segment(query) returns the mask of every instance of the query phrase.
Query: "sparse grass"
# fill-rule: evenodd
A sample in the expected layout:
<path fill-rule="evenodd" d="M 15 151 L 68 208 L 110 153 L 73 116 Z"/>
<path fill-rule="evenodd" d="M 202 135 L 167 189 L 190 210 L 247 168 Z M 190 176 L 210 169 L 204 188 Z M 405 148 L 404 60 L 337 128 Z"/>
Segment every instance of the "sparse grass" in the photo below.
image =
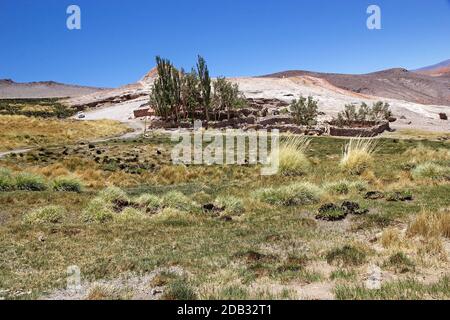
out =
<path fill-rule="evenodd" d="M 148 211 L 152 213 L 156 213 L 161 207 L 162 205 L 162 201 L 159 197 L 152 194 L 144 194 L 140 196 L 134 201 L 138 204 L 138 205 L 144 208 Z"/>
<path fill-rule="evenodd" d="M 403 229 L 424 206 L 430 213 L 443 214 L 449 205 L 450 186 L 446 183 L 421 183 L 411 180 L 411 174 L 401 167 L 409 160 L 404 151 L 417 146 L 417 142 L 384 140 L 374 157 L 373 166 L 361 175 L 371 188 L 386 194 L 394 190 L 411 190 L 415 201 L 409 202 L 364 199 L 364 194 L 351 186 L 353 180 L 337 166 L 345 140 L 313 136 L 307 154 L 313 165 L 305 177 L 279 175 L 261 178 L 259 166 L 189 166 L 177 168 L 170 165 L 171 142 L 165 137 L 153 136 L 147 139 L 108 141 L 91 148 L 86 144 L 68 145 L 63 148 L 43 148 L 24 155 L 9 156 L 0 160 L 1 166 L 10 169 L 13 177 L 19 173 L 28 172 L 42 175 L 50 183 L 60 177 L 75 176 L 87 186 L 83 192 L 56 192 L 52 188 L 38 192 L 17 191 L 0 192 L 0 258 L 2 265 L 0 276 L 1 289 L 0 296 L 6 299 L 35 299 L 55 289 L 65 287 L 66 267 L 74 261 L 81 268 L 83 279 L 102 282 L 131 274 L 152 274 L 157 270 L 176 266 L 188 275 L 188 285 L 198 298 L 254 299 L 269 298 L 298 298 L 292 288 L 319 281 L 326 285 L 344 285 L 351 289 L 359 286 L 370 263 L 382 264 L 401 251 L 418 267 L 402 275 L 395 263 L 385 267 L 400 273 L 396 277 L 426 277 L 427 284 L 450 265 L 444 254 L 447 244 L 444 233 L 431 237 L 400 235 L 389 240 L 386 249 L 381 248 L 378 233 L 388 227 Z M 351 215 L 342 223 L 324 223 L 313 219 L 319 203 L 338 203 L 344 200 L 354 201 L 371 211 L 365 215 Z M 231 196 L 245 203 L 245 210 L 230 221 L 216 215 L 204 214 L 197 204 L 189 211 L 168 207 L 186 208 L 185 203 L 212 204 L 218 198 Z M 22 224 L 23 214 L 50 205 L 64 206 L 68 217 L 57 224 Z M 339 190 L 324 193 L 317 187 L 347 179 L 349 191 L 345 196 Z M 424 146 L 434 149 L 447 148 L 446 142 L 423 141 Z M 109 185 L 120 187 L 122 192 L 103 192 L 103 199 L 98 192 Z M 305 183 L 314 186 L 299 193 L 290 186 Z M 158 281 L 165 290 L 178 276 Z M 267 199 L 256 197 L 264 189 L 275 190 Z M 358 250 L 337 250 L 347 243 Z M 421 297 L 438 298 L 444 295 L 424 293 Z M 115 291 L 112 298 L 123 299 L 122 291 Z M 416 296 L 415 291 L 401 293 L 408 298 Z M 330 258 L 331 267 L 323 261 L 331 251 Z M 109 299 L 110 292 L 94 295 Z M 248 260 L 252 253 L 261 260 Z M 114 171 L 105 171 L 110 161 Z M 170 192 L 178 192 L 177 196 L 167 197 Z M 122 215 L 132 217 L 119 221 Z M 144 219 L 133 219 L 135 213 Z M 174 298 L 187 295 L 174 293 Z M 335 270 L 329 279 L 329 269 Z M 159 202 L 166 196 L 166 204 Z M 243 251 L 247 256 L 236 256 Z M 310 189 L 316 190 L 310 198 Z M 444 159 L 437 164 L 445 165 Z"/>
<path fill-rule="evenodd" d="M 169 282 L 168 286 L 165 291 L 163 295 L 163 300 L 196 300 L 197 296 L 195 292 L 187 280 L 182 278 L 178 278 Z"/>
<path fill-rule="evenodd" d="M 128 201 L 128 197 L 126 193 L 121 189 L 117 187 L 112 186 L 105 189 L 100 192 L 98 196 L 101 199 L 106 203 L 121 202 L 126 202 Z"/>
<path fill-rule="evenodd" d="M 377 290 L 366 289 L 365 287 L 357 285 L 337 285 L 335 289 L 336 298 L 340 300 L 408 300 L 437 299 L 450 299 L 450 276 L 443 276 L 438 282 L 430 284 L 425 284 L 413 279 L 401 280 L 387 283 L 383 283 L 381 289 Z"/>
<path fill-rule="evenodd" d="M 170 191 L 163 196 L 162 200 L 162 204 L 164 207 L 178 210 L 183 211 L 190 211 L 195 210 L 196 206 L 194 202 L 182 193 L 178 191 Z"/>
<path fill-rule="evenodd" d="M 82 192 L 84 187 L 81 181 L 80 182 L 77 178 L 67 177 L 59 177 L 61 178 L 56 178 L 53 182 L 53 188 L 55 191 L 66 192 L 75 192 L 79 193 Z"/>
<path fill-rule="evenodd" d="M 45 145 L 62 144 L 67 144 L 82 140 L 113 136 L 122 134 L 129 131 L 128 127 L 115 121 L 107 120 L 89 121 L 65 120 L 34 118 L 24 116 L 10 115 L 0 115 L 0 151 L 9 150 L 25 147 L 32 147 Z"/>
<path fill-rule="evenodd" d="M 358 192 L 364 191 L 368 189 L 368 185 L 367 182 L 359 180 L 360 181 L 350 181 L 345 179 L 334 182 L 327 183 L 324 185 L 324 189 L 329 192 L 333 194 L 341 195 L 345 195 L 353 191 Z"/>
<path fill-rule="evenodd" d="M 135 222 L 139 220 L 143 219 L 146 217 L 143 213 L 143 212 L 135 208 L 129 207 L 127 207 L 119 213 L 115 215 L 114 216 L 114 220 L 120 223 Z"/>
<path fill-rule="evenodd" d="M 354 175 L 358 175 L 362 174 L 365 170 L 373 166 L 373 155 L 375 151 L 377 144 L 376 140 L 372 139 L 364 139 L 361 138 L 357 139 L 352 139 L 345 145 L 344 150 L 343 156 L 341 160 L 340 165 L 343 170 L 349 174 Z"/>
<path fill-rule="evenodd" d="M 422 163 L 430 161 L 443 161 L 450 160 L 450 150 L 445 148 L 433 148 L 427 147 L 420 143 L 417 147 L 408 149 L 404 154 L 407 158 L 409 163 L 415 164 Z"/>
<path fill-rule="evenodd" d="M 389 257 L 389 259 L 384 263 L 384 267 L 389 268 L 395 270 L 395 272 L 400 273 L 404 273 L 412 271 L 414 271 L 415 266 L 412 260 L 406 256 L 407 255 L 402 252 L 397 252 Z"/>
<path fill-rule="evenodd" d="M 244 205 L 242 200 L 236 197 L 232 196 L 220 196 L 216 198 L 215 203 L 216 206 L 225 211 L 226 214 L 238 215 L 243 213 L 245 210 Z"/>
<path fill-rule="evenodd" d="M 381 243 L 384 248 L 389 248 L 398 246 L 402 244 L 403 243 L 403 239 L 401 234 L 399 230 L 395 228 L 388 228 L 383 231 L 383 232 L 381 236 Z"/>
<path fill-rule="evenodd" d="M 279 149 L 279 171 L 282 175 L 289 176 L 294 176 L 303 175 L 307 173 L 310 167 L 310 163 L 306 155 L 306 152 L 310 143 L 310 139 L 304 137 L 292 136 L 288 136 L 286 139 L 281 141 Z"/>
<path fill-rule="evenodd" d="M 42 224 L 47 223 L 54 224 L 62 222 L 66 215 L 66 211 L 63 207 L 59 206 L 50 205 L 30 212 L 24 215 L 24 220 L 23 218 L 24 223 L 29 224 Z"/>
<path fill-rule="evenodd" d="M 320 188 L 313 184 L 305 182 L 298 182 L 286 186 L 278 187 L 265 188 L 257 190 L 254 194 L 259 200 L 273 205 L 288 206 L 304 205 L 308 204 L 317 203 L 322 195 L 322 191 Z"/>
<path fill-rule="evenodd" d="M 338 248 L 333 249 L 326 254 L 326 259 L 329 264 L 336 264 L 340 266 L 358 266 L 363 264 L 366 260 L 367 255 L 365 251 L 357 247 L 349 245 L 345 245 L 345 246 Z"/>
<path fill-rule="evenodd" d="M 426 179 L 435 180 L 450 180 L 450 166 L 443 166 L 430 162 L 426 162 L 428 163 L 421 164 L 414 168 L 411 173 L 413 178 L 416 180 Z"/>

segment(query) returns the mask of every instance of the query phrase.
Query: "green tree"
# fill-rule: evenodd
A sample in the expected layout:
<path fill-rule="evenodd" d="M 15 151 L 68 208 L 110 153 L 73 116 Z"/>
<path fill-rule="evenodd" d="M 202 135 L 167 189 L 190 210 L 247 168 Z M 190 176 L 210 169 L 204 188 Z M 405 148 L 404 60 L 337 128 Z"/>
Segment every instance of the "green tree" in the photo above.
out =
<path fill-rule="evenodd" d="M 205 116 L 207 121 L 209 121 L 209 114 L 211 102 L 211 81 L 208 68 L 205 59 L 199 55 L 197 63 L 197 72 L 199 79 L 200 83 L 200 87 L 202 99 L 202 103 L 204 110 Z"/>
<path fill-rule="evenodd" d="M 213 99 L 213 103 L 215 112 L 226 111 L 227 115 L 227 119 L 230 120 L 231 116 L 231 110 L 239 108 L 245 106 L 246 102 L 245 97 L 240 93 L 238 85 L 226 80 L 224 77 L 219 77 L 213 84 L 214 90 Z"/>
<path fill-rule="evenodd" d="M 298 100 L 294 100 L 290 106 L 290 110 L 293 116 L 294 120 L 297 125 L 313 125 L 317 123 L 317 118 L 319 113 L 318 110 L 318 100 L 314 100 L 312 96 L 305 98 L 302 95 Z"/>

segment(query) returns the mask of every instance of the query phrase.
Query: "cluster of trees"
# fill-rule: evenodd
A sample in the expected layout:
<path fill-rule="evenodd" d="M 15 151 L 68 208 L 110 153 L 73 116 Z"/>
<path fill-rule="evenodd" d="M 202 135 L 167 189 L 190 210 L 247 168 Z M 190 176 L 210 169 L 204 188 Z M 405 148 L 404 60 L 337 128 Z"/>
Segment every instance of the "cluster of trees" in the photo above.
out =
<path fill-rule="evenodd" d="M 392 117 L 392 113 L 390 109 L 390 105 L 379 100 L 370 107 L 365 103 L 361 103 L 358 109 L 357 106 L 353 104 L 346 105 L 344 111 L 339 113 L 336 120 L 338 124 L 344 124 L 347 122 L 355 122 L 374 121 L 387 120 Z"/>
<path fill-rule="evenodd" d="M 153 85 L 150 95 L 150 104 L 154 108 L 156 115 L 160 116 L 166 121 L 173 121 L 177 123 L 183 120 L 204 120 L 208 121 L 217 119 L 220 113 L 225 112 L 230 120 L 232 110 L 242 107 L 246 105 L 246 99 L 240 92 L 238 86 L 221 77 L 213 81 L 211 80 L 208 67 L 205 60 L 199 55 L 196 68 L 192 68 L 190 72 L 176 69 L 169 60 L 156 57 L 158 76 Z"/>
<path fill-rule="evenodd" d="M 308 96 L 308 98 L 302 96 L 298 99 L 293 100 L 293 101 L 289 108 L 292 115 L 294 119 L 294 122 L 298 125 L 308 125 L 308 126 L 317 124 L 317 118 L 319 114 L 318 107 L 318 100 L 314 100 L 312 96 Z"/>

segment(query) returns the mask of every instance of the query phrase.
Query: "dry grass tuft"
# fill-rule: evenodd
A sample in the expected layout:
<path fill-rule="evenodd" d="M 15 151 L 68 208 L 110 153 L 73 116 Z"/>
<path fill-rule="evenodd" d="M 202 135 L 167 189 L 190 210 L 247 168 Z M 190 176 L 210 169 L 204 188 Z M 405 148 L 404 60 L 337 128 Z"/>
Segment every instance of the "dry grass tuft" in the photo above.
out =
<path fill-rule="evenodd" d="M 341 168 L 346 172 L 353 175 L 359 175 L 363 173 L 366 169 L 370 168 L 373 164 L 373 154 L 375 151 L 377 143 L 376 140 L 372 139 L 352 138 L 345 146 L 343 156 L 340 163 Z"/>
<path fill-rule="evenodd" d="M 445 237 L 450 238 L 450 213 L 448 210 L 444 210 L 444 211 L 436 213 L 432 213 L 425 211 L 418 215 L 414 221 L 409 225 L 407 232 L 408 236 L 421 236 L 427 238 L 437 237 L 441 236 Z"/>
<path fill-rule="evenodd" d="M 279 171 L 282 175 L 291 176 L 303 175 L 307 172 L 310 167 L 310 163 L 306 155 L 306 152 L 309 146 L 311 140 L 305 137 L 302 137 L 290 135 L 284 140 L 280 143 L 279 152 Z"/>

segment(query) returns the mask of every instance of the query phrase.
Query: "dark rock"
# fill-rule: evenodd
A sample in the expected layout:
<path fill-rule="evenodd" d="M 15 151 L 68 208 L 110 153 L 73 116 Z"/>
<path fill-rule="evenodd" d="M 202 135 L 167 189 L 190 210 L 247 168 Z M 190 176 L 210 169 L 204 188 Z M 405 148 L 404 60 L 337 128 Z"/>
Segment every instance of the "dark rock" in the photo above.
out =
<path fill-rule="evenodd" d="M 439 116 L 441 120 L 448 120 L 448 117 L 446 113 L 439 113 Z"/>
<path fill-rule="evenodd" d="M 93 144 L 89 144 L 88 147 L 90 149 L 94 149 L 95 147 L 95 145 Z"/>
<path fill-rule="evenodd" d="M 389 193 L 386 198 L 387 201 L 394 201 L 392 202 L 401 201 L 412 201 L 413 199 L 413 195 L 408 191 L 400 192 L 402 191 L 397 191 L 395 192 Z"/>

